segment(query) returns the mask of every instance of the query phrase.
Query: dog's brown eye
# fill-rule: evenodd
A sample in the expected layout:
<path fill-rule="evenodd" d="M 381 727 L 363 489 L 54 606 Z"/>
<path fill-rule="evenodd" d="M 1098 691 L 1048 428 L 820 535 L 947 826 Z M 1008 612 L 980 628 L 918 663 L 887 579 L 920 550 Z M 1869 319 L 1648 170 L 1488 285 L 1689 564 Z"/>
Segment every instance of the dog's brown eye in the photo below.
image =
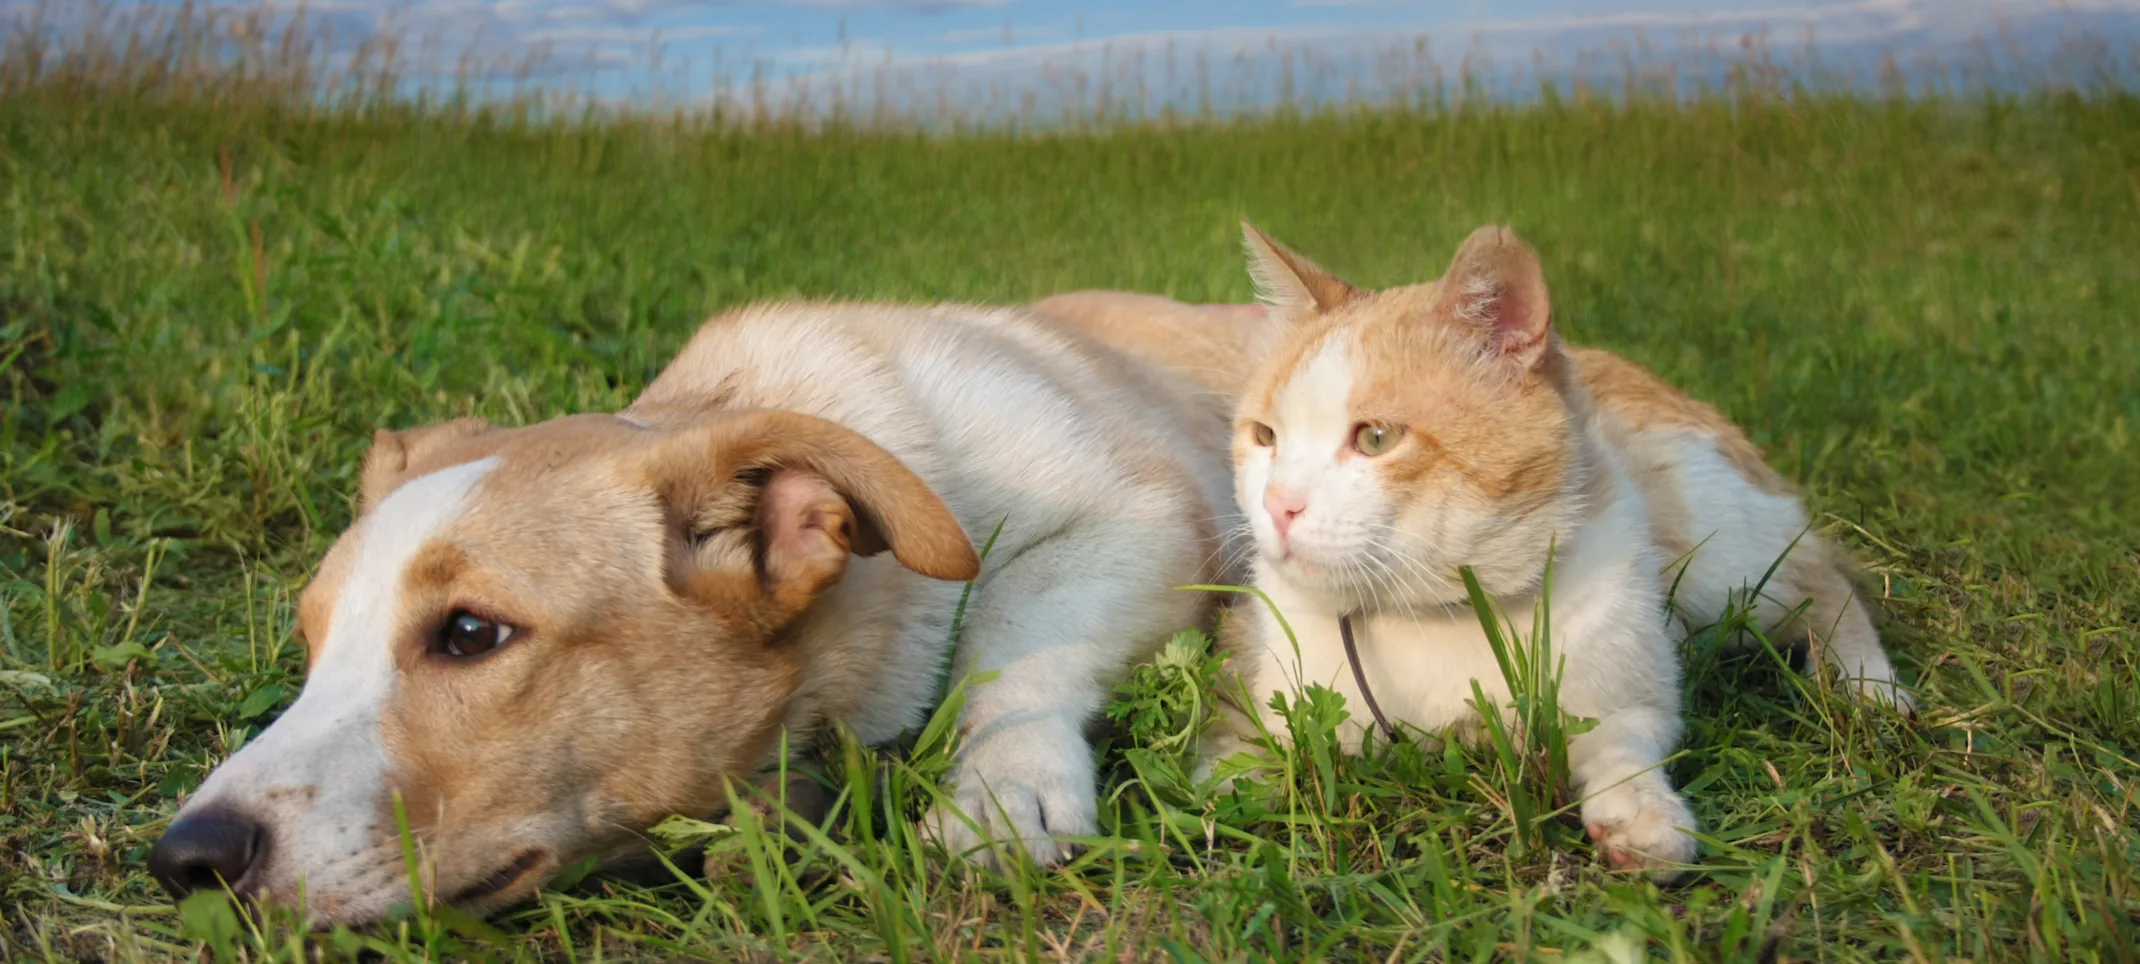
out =
<path fill-rule="evenodd" d="M 1275 431 L 1271 426 L 1258 422 L 1252 424 L 1251 433 L 1255 444 L 1261 447 L 1271 447 L 1275 442 Z"/>
<path fill-rule="evenodd" d="M 1354 440 L 1354 449 L 1364 456 L 1373 457 L 1386 453 L 1402 438 L 1404 431 L 1403 427 L 1381 425 L 1370 423 L 1361 423 L 1356 429 Z"/>
<path fill-rule="evenodd" d="M 457 657 L 472 657 L 486 654 L 507 642 L 516 632 L 514 627 L 487 619 L 464 610 L 452 613 L 441 629 L 438 647 L 438 652 Z"/>

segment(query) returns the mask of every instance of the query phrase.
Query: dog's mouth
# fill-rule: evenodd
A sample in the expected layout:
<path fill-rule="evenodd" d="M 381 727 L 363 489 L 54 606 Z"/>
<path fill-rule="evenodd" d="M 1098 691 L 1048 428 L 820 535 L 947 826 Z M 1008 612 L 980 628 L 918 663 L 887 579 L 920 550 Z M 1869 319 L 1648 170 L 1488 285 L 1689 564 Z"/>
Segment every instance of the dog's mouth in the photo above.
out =
<path fill-rule="evenodd" d="M 481 903 L 492 899 L 512 889 L 535 874 L 546 862 L 546 852 L 537 847 L 522 852 L 511 861 L 457 892 L 447 903 L 463 906 Z"/>

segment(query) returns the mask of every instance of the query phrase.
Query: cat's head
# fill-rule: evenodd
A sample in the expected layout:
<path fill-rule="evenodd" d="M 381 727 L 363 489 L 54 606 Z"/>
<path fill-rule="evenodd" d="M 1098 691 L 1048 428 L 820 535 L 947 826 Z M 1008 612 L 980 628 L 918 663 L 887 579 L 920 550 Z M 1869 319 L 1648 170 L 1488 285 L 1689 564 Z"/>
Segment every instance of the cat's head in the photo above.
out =
<path fill-rule="evenodd" d="M 1244 223 L 1250 266 L 1263 302 L 1289 333 L 1249 383 L 1239 408 L 1234 445 L 1237 497 L 1253 532 L 1264 570 L 1347 608 L 1402 609 L 1460 603 L 1466 594 L 1457 567 L 1472 565 L 1489 593 L 1518 596 L 1536 587 L 1553 540 L 1581 518 L 1591 473 L 1580 424 L 1582 407 L 1563 344 L 1553 330 L 1547 287 L 1536 254 L 1507 227 L 1483 226 L 1465 240 L 1440 280 L 1374 292 L 1345 283 Z"/>

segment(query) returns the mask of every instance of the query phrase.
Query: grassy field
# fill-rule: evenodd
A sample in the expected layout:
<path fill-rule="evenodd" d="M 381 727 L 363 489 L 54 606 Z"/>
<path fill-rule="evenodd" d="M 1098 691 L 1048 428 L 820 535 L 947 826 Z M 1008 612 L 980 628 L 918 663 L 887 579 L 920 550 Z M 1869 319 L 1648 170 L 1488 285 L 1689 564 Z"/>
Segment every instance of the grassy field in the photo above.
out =
<path fill-rule="evenodd" d="M 226 96 L 153 103 L 125 93 L 50 84 L 0 98 L 0 347 L 7 397 L 0 453 L 0 955 L 10 959 L 327 958 L 753 959 L 1550 960 L 2133 960 L 2140 942 L 2140 448 L 2140 99 L 2055 93 L 1902 102 L 1833 96 L 1540 104 L 1522 109 L 1370 110 L 1017 138 L 625 122 L 590 128 L 393 110 L 294 112 Z M 1112 743 L 1106 819 L 1117 834 L 1059 872 L 983 876 L 935 871 L 897 819 L 927 763 L 861 754 L 845 765 L 859 785 L 885 775 L 899 792 L 785 869 L 646 887 L 597 877 L 564 884 L 482 928 L 424 909 L 364 934 L 251 933 L 209 903 L 172 908 L 143 871 L 145 851 L 202 773 L 295 696 L 302 658 L 289 637 L 292 595 L 350 512 L 356 463 L 373 430 L 474 412 L 506 424 L 623 405 L 709 312 L 750 299 L 792 296 L 1016 302 L 1083 285 L 1153 290 L 1192 300 L 1247 299 L 1235 224 L 1243 214 L 1358 283 L 1422 279 L 1480 222 L 1511 221 L 1541 252 L 1567 334 L 1639 358 L 1741 421 L 1865 564 L 1890 647 L 1922 690 L 1920 720 L 1853 711 L 1765 658 L 1688 649 L 1690 732 L 1671 768 L 1707 828 L 1706 872 L 1667 890 L 1605 871 L 1571 820 L 1517 821 L 1510 800 L 1528 792 L 1491 754 L 1395 752 L 1366 762 L 1303 759 L 1284 807 L 1179 792 L 1162 780 L 1183 677 L 1153 670 L 1125 701 L 1145 712 Z M 763 859 L 767 838 L 745 827 L 713 845 Z"/>

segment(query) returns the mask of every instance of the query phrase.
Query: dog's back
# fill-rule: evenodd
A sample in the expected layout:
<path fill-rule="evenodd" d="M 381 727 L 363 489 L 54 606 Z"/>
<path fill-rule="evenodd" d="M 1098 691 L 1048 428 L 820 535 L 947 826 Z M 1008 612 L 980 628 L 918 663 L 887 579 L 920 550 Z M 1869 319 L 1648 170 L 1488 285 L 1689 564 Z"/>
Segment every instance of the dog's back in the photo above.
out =
<path fill-rule="evenodd" d="M 1140 360 L 1180 384 L 1189 386 L 1205 419 L 1231 425 L 1239 394 L 1264 352 L 1280 332 L 1258 305 L 1191 305 L 1158 295 L 1102 290 L 1084 290 L 1056 295 L 1034 303 L 1033 310 L 1065 327 L 1075 329 L 1104 344 Z"/>
<path fill-rule="evenodd" d="M 1016 308 L 788 302 L 741 307 L 706 322 L 681 353 L 623 414 L 645 423 L 697 416 L 711 409 L 775 408 L 812 414 L 851 428 L 890 451 L 922 477 L 981 540 L 1007 515 L 1005 541 L 1019 531 L 1045 531 L 1092 507 L 1123 505 L 1198 521 L 1205 528 L 1232 509 L 1227 432 L 1199 409 L 1208 396 L 1202 385 L 1189 383 L 1080 331 Z"/>

